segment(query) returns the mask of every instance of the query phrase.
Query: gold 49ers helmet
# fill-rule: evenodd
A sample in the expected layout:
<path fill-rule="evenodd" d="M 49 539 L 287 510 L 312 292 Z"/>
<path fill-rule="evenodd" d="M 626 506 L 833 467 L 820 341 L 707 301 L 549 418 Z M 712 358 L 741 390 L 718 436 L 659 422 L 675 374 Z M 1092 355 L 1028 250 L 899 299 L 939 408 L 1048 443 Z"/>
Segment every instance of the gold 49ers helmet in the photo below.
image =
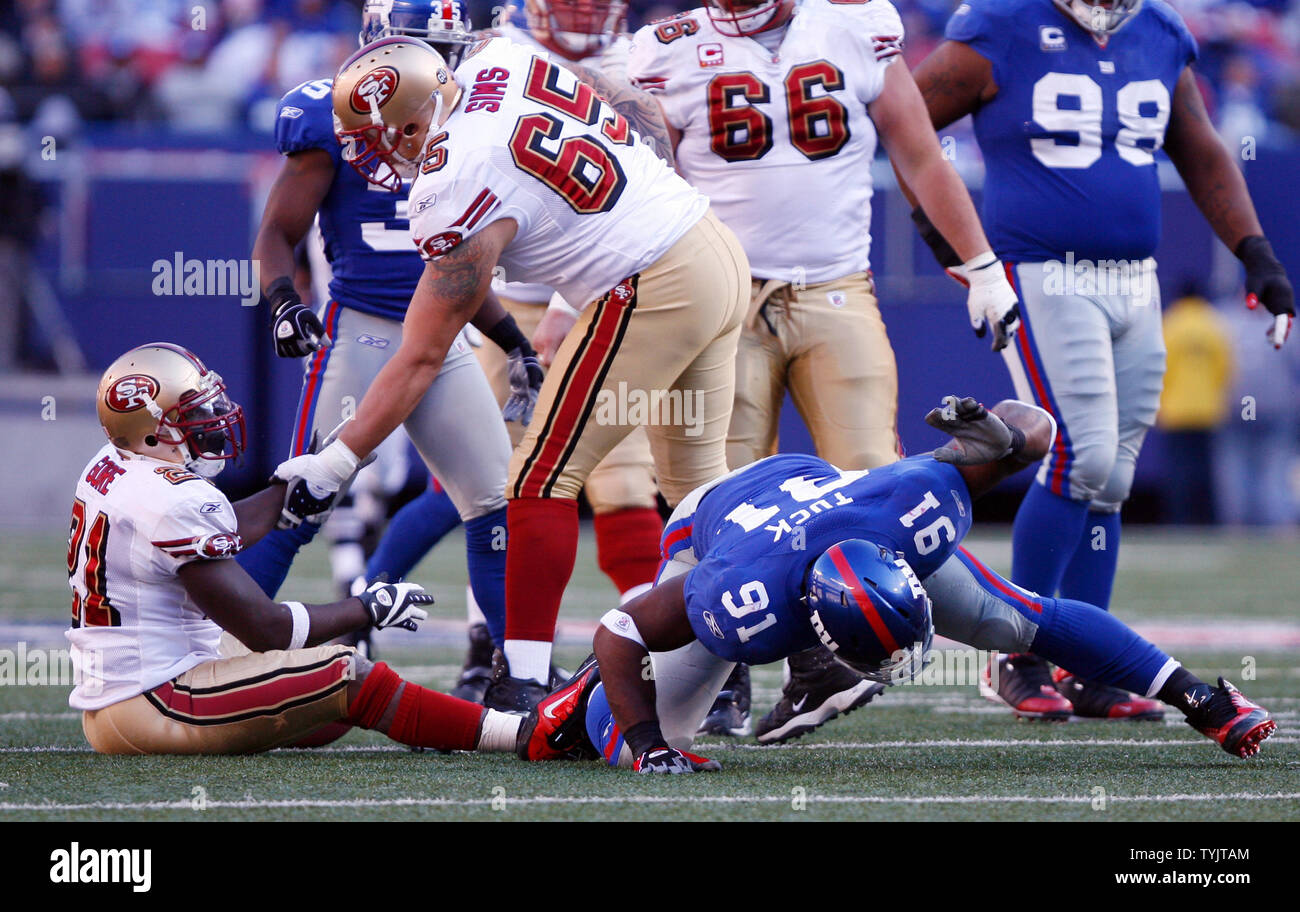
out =
<path fill-rule="evenodd" d="M 425 136 L 431 124 L 440 126 L 458 102 L 461 91 L 444 59 L 429 44 L 407 37 L 388 37 L 362 47 L 344 62 L 333 82 L 334 129 L 343 146 L 342 157 L 369 182 L 400 193 L 403 179 L 414 178 Z"/>
<path fill-rule="evenodd" d="M 171 461 L 179 454 L 187 468 L 206 478 L 218 474 L 226 461 L 239 455 L 245 448 L 245 428 L 242 408 L 229 399 L 223 379 L 186 348 L 169 343 L 158 342 L 139 346 L 119 357 L 104 373 L 97 391 L 98 416 L 111 442 L 120 449 Z"/>

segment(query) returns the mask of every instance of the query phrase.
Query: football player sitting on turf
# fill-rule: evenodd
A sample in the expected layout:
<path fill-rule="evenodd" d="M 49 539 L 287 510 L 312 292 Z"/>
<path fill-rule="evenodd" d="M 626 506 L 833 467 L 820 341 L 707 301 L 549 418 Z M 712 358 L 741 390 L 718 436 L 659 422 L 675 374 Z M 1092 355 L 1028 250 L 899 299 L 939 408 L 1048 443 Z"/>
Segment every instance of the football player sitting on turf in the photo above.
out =
<path fill-rule="evenodd" d="M 647 773 L 685 773 L 720 768 L 716 762 L 687 753 L 696 731 L 735 662 L 768 664 L 821 641 L 847 666 L 881 683 L 901 683 L 921 671 L 933 631 L 979 648 L 1036 653 L 1100 681 L 1158 698 L 1182 711 L 1191 725 L 1235 755 L 1249 757 L 1276 728 L 1268 713 L 1220 678 L 1217 687 L 1203 682 L 1111 615 L 1085 603 L 1038 596 L 1003 579 L 958 546 L 971 526 L 971 499 L 1047 453 L 1056 432 L 1048 413 L 1017 401 L 1003 401 L 990 412 L 972 399 L 949 398 L 925 420 L 955 438 L 946 447 L 875 470 L 846 472 L 808 455 L 777 455 L 733 472 L 688 494 L 668 522 L 662 544 L 665 564 L 654 590 L 601 618 L 593 655 L 567 684 L 542 700 L 521 731 L 518 755 L 529 760 L 594 756 Z"/>
<path fill-rule="evenodd" d="M 110 442 L 94 455 L 78 481 L 68 545 L 68 567 L 73 597 L 71 630 L 67 631 L 78 682 L 68 702 L 83 713 L 83 731 L 96 752 L 120 754 L 246 754 L 292 743 L 328 724 L 342 721 L 381 732 L 406 745 L 446 749 L 513 750 L 520 719 L 407 683 L 383 662 L 372 664 L 349 646 L 318 645 L 355 629 L 398 626 L 414 631 L 432 600 L 417 584 L 375 582 L 359 596 L 321 605 L 271 601 L 232 557 L 245 545 L 264 536 L 279 519 L 286 489 L 280 482 L 234 505 L 207 480 L 244 449 L 244 420 L 241 408 L 230 400 L 221 377 L 183 347 L 156 342 L 127 351 L 107 369 L 97 391 L 98 415 Z M 250 650 L 218 651 L 224 629 Z"/>

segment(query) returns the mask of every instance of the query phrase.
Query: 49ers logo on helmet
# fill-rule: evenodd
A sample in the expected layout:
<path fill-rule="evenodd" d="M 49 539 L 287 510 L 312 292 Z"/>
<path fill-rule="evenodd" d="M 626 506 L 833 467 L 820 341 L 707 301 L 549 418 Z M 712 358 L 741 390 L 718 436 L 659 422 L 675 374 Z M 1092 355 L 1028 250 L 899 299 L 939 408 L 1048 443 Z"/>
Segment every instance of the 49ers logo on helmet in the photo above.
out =
<path fill-rule="evenodd" d="M 123 413 L 132 411 L 145 407 L 146 397 L 155 399 L 159 391 L 159 382 L 148 375 L 136 374 L 122 377 L 110 387 L 105 396 L 106 404 L 114 411 Z"/>
<path fill-rule="evenodd" d="M 350 105 L 355 112 L 361 114 L 370 114 L 372 102 L 376 108 L 382 107 L 394 94 L 400 78 L 396 68 L 384 66 L 370 71 L 361 79 L 353 90 L 350 97 Z"/>

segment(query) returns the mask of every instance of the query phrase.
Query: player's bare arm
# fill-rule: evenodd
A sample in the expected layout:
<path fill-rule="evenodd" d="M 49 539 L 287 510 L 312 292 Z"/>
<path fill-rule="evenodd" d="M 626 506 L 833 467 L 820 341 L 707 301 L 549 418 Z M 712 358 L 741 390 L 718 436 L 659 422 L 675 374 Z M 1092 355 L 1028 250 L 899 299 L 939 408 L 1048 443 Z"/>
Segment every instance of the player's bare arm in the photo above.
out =
<path fill-rule="evenodd" d="M 239 535 L 245 547 L 249 547 L 263 537 L 274 528 L 280 516 L 285 494 L 285 483 L 276 479 L 266 488 L 232 504 L 237 518 Z"/>
<path fill-rule="evenodd" d="M 1165 150 L 1177 168 L 1192 198 L 1220 239 L 1245 264 L 1248 302 L 1252 308 L 1259 302 L 1276 318 L 1268 334 L 1275 347 L 1280 347 L 1288 335 L 1295 312 L 1293 290 L 1283 268 L 1265 238 L 1243 176 L 1230 153 L 1211 124 L 1192 70 L 1189 66 L 1181 72 L 1175 89 L 1170 119 L 1165 138 Z"/>
<path fill-rule="evenodd" d="M 869 106 L 869 112 L 878 130 L 881 142 L 904 183 L 911 188 L 937 228 L 947 238 L 963 262 L 990 248 L 969 194 L 957 173 L 943 156 L 937 137 L 927 118 L 925 101 L 906 66 L 896 62 L 887 68 L 882 92 Z"/>
<path fill-rule="evenodd" d="M 277 354 L 283 357 L 302 357 L 319 348 L 325 336 L 324 328 L 314 313 L 303 304 L 294 286 L 292 278 L 295 268 L 294 249 L 307 233 L 334 179 L 335 169 L 331 156 L 322 149 L 310 149 L 287 156 L 271 189 L 253 249 L 253 258 L 258 262 L 262 292 L 270 303 Z"/>
<path fill-rule="evenodd" d="M 358 408 L 356 417 L 345 429 L 339 439 L 359 460 L 376 448 L 414 409 L 440 371 L 447 351 L 458 333 L 479 308 L 489 288 L 500 253 L 514 236 L 518 224 L 512 219 L 501 219 L 461 242 L 449 252 L 428 261 L 404 320 L 402 341 L 398 349 L 375 378 Z"/>
<path fill-rule="evenodd" d="M 975 111 L 978 107 L 990 101 L 997 93 L 998 88 L 992 74 L 992 66 L 989 60 L 963 42 L 948 40 L 943 42 L 915 68 L 912 74 L 925 103 L 932 125 L 936 131 Z"/>
<path fill-rule="evenodd" d="M 680 139 L 680 132 L 674 136 L 664 117 L 659 102 L 648 93 L 627 83 L 616 81 L 591 68 L 570 62 L 569 67 L 581 81 L 589 85 L 629 121 L 635 131 L 650 141 L 655 151 L 670 167 L 675 166 L 674 150 Z"/>

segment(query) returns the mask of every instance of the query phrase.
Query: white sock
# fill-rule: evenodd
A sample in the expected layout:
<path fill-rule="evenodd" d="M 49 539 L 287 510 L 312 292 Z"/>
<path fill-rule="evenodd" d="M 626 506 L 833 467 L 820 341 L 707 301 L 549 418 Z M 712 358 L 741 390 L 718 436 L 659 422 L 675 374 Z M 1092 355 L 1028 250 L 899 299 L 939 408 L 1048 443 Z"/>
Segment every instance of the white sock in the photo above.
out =
<path fill-rule="evenodd" d="M 534 641 L 505 639 L 504 654 L 509 666 L 511 676 L 520 679 L 531 679 L 544 684 L 548 682 L 552 647 L 552 643 L 547 641 Z"/>
<path fill-rule="evenodd" d="M 518 730 L 525 718 L 524 716 L 487 709 L 482 722 L 478 742 L 475 749 L 480 752 L 514 752 Z"/>
<path fill-rule="evenodd" d="M 471 586 L 467 584 L 466 588 L 467 606 L 467 617 L 468 625 L 472 626 L 476 624 L 485 624 L 485 618 L 481 609 L 475 597 Z"/>

